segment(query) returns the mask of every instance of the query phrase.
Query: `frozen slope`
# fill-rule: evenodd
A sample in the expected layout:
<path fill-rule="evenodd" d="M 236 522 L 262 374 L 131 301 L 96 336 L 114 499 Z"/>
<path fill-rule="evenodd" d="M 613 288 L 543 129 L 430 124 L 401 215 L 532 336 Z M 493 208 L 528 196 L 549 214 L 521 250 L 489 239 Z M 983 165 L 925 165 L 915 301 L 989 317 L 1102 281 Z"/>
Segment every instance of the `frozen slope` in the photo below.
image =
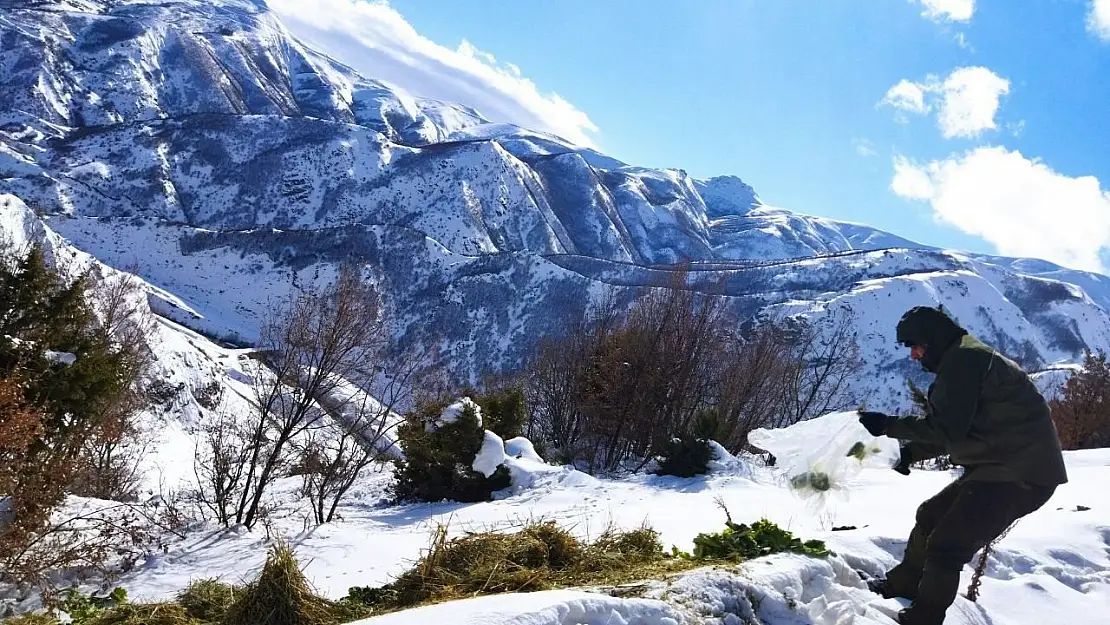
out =
<path fill-rule="evenodd" d="M 608 287 L 628 301 L 637 288 L 668 283 L 684 267 L 694 288 L 725 295 L 742 318 L 762 312 L 801 314 L 818 321 L 849 311 L 860 320 L 858 336 L 873 373 L 858 391 L 864 397 L 897 398 L 906 365 L 891 349 L 890 333 L 899 314 L 915 304 L 952 304 L 968 327 L 1033 369 L 1060 369 L 1079 360 L 1084 349 L 1110 349 L 1105 321 L 1110 295 L 1109 279 L 1027 259 L 1007 259 L 939 251 L 863 225 L 803 215 L 763 204 L 755 190 L 735 176 L 696 180 L 682 170 L 634 167 L 553 136 L 487 120 L 465 106 L 422 99 L 340 65 L 294 38 L 261 1 L 5 0 L 0 25 L 0 189 L 20 200 L 71 244 L 114 268 L 132 268 L 173 304 L 159 304 L 172 319 L 202 332 L 253 340 L 268 300 L 332 277 L 340 263 L 355 262 L 371 269 L 386 296 L 399 344 L 437 345 L 442 364 L 462 377 L 518 366 L 536 340 L 559 330 L 558 320 L 577 314 Z"/>
<path fill-rule="evenodd" d="M 827 560 L 778 556 L 688 573 L 672 581 L 647 584 L 630 598 L 610 598 L 603 589 L 500 596 L 441 605 L 369 619 L 371 625 L 447 624 L 538 625 L 637 623 L 644 625 L 759 622 L 768 625 L 888 625 L 901 603 L 867 593 L 855 570 L 876 574 L 896 563 L 918 504 L 953 478 L 952 473 L 919 471 L 906 478 L 888 470 L 866 470 L 847 498 L 820 515 L 792 495 L 768 469 L 741 464 L 707 477 L 686 479 L 643 476 L 606 482 L 563 469 L 546 473 L 529 489 L 486 504 L 375 505 L 377 489 L 369 483 L 342 512 L 343 520 L 305 532 L 295 515 L 280 521 L 278 531 L 294 545 L 312 583 L 329 597 L 344 596 L 351 585 L 380 585 L 410 565 L 424 547 L 436 523 L 447 523 L 452 533 L 491 528 L 509 529 L 522 519 L 552 519 L 584 536 L 595 535 L 611 523 L 630 528 L 646 522 L 662 533 L 662 543 L 688 549 L 695 534 L 721 530 L 725 518 L 714 500 L 721 498 L 738 522 L 766 517 L 804 537 L 825 539 L 838 555 Z M 1047 506 L 1020 522 L 992 555 L 978 605 L 960 597 L 949 615 L 948 625 L 1020 625 L 1034 622 L 1101 623 L 1110 593 L 1110 499 L 1103 485 L 1110 476 L 1110 452 L 1068 452 L 1069 484 L 1062 486 Z M 260 567 L 265 551 L 261 536 L 214 531 L 190 538 L 120 581 L 134 598 L 155 599 L 169 596 L 193 579 L 215 576 L 235 582 Z M 830 528 L 849 524 L 860 529 L 834 532 Z M 964 589 L 972 570 L 965 568 Z M 753 605 L 760 620 L 751 620 Z"/>

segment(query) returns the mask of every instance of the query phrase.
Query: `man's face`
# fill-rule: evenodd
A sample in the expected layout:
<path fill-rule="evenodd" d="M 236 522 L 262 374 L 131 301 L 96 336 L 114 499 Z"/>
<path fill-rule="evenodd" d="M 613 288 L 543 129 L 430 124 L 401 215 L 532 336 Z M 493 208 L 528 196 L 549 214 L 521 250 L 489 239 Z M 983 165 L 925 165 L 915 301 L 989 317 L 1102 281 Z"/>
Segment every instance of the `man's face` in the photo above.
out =
<path fill-rule="evenodd" d="M 920 361 L 924 357 L 925 353 L 925 347 L 918 345 L 914 345 L 910 347 L 910 358 L 915 361 Z"/>

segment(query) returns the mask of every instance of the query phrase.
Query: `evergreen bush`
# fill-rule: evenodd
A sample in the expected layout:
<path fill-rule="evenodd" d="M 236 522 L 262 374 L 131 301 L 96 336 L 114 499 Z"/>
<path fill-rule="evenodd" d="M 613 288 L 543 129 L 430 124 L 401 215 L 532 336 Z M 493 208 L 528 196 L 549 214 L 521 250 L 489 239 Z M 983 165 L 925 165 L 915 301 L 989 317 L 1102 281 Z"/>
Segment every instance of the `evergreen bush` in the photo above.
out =
<path fill-rule="evenodd" d="M 502 465 L 488 478 L 472 469 L 472 465 L 482 446 L 485 431 L 480 420 L 480 409 L 475 402 L 463 400 L 461 411 L 453 421 L 443 422 L 442 417 L 445 405 L 440 403 L 427 406 L 405 416 L 405 421 L 398 429 L 398 435 L 405 458 L 395 462 L 395 495 L 398 500 L 434 502 L 444 500 L 464 502 L 490 501 L 493 492 L 509 487 L 511 480 L 508 470 Z"/>

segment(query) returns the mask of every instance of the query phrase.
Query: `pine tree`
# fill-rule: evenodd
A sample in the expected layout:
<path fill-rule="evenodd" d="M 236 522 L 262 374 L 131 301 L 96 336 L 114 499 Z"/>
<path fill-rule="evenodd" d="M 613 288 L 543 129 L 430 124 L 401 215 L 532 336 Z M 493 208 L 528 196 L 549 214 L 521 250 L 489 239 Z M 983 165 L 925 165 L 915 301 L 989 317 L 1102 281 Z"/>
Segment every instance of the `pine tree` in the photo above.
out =
<path fill-rule="evenodd" d="M 5 398 L 0 403 L 0 456 L 6 464 L 0 486 L 0 496 L 5 497 L 13 521 L 0 528 L 0 567 L 8 561 L 4 558 L 20 551 L 19 543 L 32 537 L 48 523 L 51 511 L 64 497 L 85 440 L 102 426 L 114 403 L 133 383 L 141 365 L 135 354 L 114 344 L 108 330 L 102 327 L 86 296 L 90 280 L 85 274 L 70 280 L 47 265 L 44 250 L 38 245 L 21 258 L 0 260 L 0 380 Z"/>

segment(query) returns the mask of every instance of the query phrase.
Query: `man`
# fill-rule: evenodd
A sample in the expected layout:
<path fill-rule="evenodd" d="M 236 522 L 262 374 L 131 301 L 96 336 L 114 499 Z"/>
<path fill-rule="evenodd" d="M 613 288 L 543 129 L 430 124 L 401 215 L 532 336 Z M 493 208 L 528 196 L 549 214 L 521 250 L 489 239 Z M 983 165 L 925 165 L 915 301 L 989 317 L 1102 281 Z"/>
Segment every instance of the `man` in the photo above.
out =
<path fill-rule="evenodd" d="M 925 417 L 893 417 L 874 412 L 860 412 L 859 420 L 874 436 L 884 435 L 905 441 L 898 469 L 907 474 L 909 464 L 948 453 L 952 463 L 966 468 L 962 476 L 919 507 L 902 562 L 888 572 L 885 579 L 872 581 L 871 588 L 885 597 L 905 597 L 913 602 L 898 614 L 902 625 L 940 625 L 958 591 L 962 566 L 1018 519 L 1040 508 L 1067 479 L 1060 443 L 1047 404 L 1028 375 L 1018 365 L 970 335 L 939 308 L 915 307 L 904 314 L 896 326 L 897 342 L 910 349 L 910 356 L 936 377 L 929 391 Z"/>

